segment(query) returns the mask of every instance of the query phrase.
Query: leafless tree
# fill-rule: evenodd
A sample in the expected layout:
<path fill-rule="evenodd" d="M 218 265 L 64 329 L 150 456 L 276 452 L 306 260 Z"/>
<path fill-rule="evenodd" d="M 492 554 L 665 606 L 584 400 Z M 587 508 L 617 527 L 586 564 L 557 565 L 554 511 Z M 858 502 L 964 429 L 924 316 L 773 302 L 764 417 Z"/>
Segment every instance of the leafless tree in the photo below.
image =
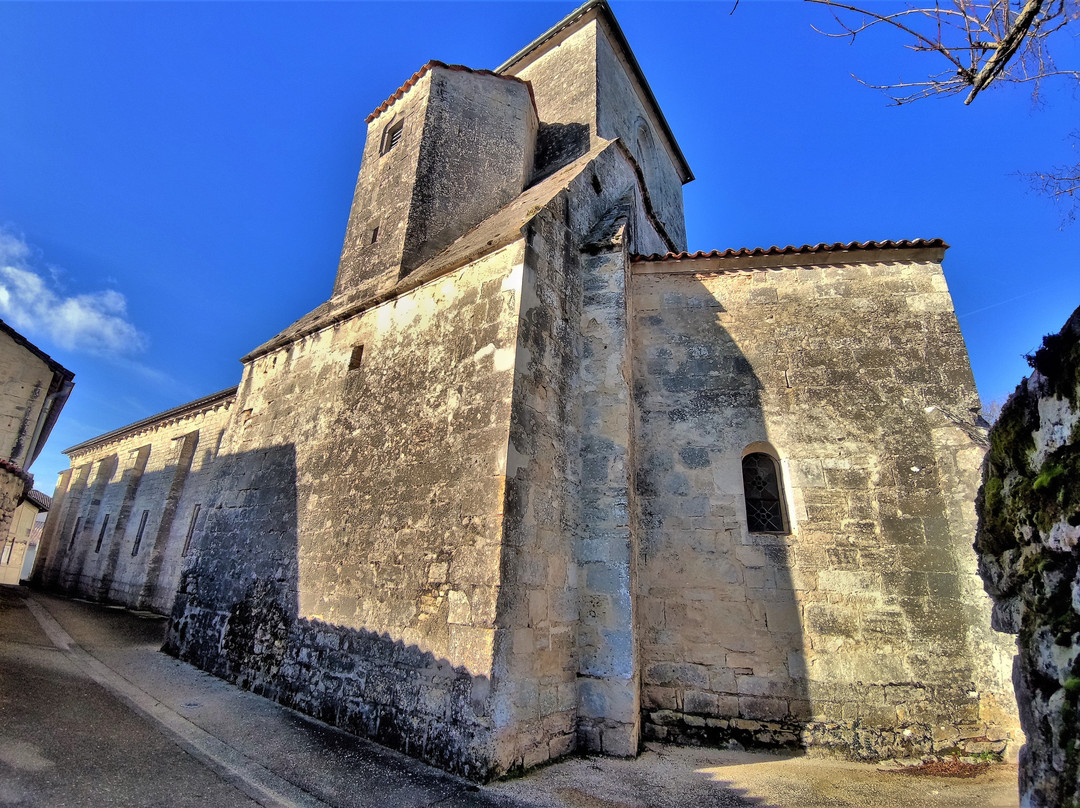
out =
<path fill-rule="evenodd" d="M 890 26 L 912 37 L 907 47 L 916 52 L 936 53 L 948 66 L 922 80 L 884 85 L 864 83 L 887 94 L 895 103 L 900 104 L 936 95 L 952 95 L 967 91 L 965 104 L 970 104 L 980 92 L 994 82 L 1032 82 L 1036 89 L 1040 81 L 1051 76 L 1062 76 L 1080 81 L 1080 71 L 1057 69 L 1047 41 L 1072 21 L 1080 19 L 1080 0 L 958 0 L 908 7 L 899 11 L 881 13 L 834 0 L 807 0 L 836 10 L 833 16 L 841 30 L 837 32 L 821 31 L 827 36 L 853 38 L 875 27 Z"/>
<path fill-rule="evenodd" d="M 874 28 L 891 27 L 910 37 L 907 47 L 915 52 L 937 54 L 936 62 L 942 69 L 918 80 L 876 85 L 856 77 L 861 83 L 885 93 L 896 105 L 936 96 L 966 93 L 964 104 L 970 104 L 982 90 L 995 83 L 1032 83 L 1033 97 L 1038 99 L 1039 85 L 1045 78 L 1058 77 L 1080 83 L 1079 70 L 1057 68 L 1051 53 L 1052 37 L 1080 27 L 1080 0 L 925 0 L 897 11 L 873 10 L 834 0 L 806 0 L 830 8 L 840 31 L 820 31 L 828 36 L 852 39 Z M 1023 174 L 1036 189 L 1062 205 L 1066 221 L 1074 221 L 1080 202 L 1080 163 L 1069 166 L 1059 166 L 1047 171 Z M 1080 142 L 1080 132 L 1071 136 Z"/>
<path fill-rule="evenodd" d="M 1080 162 L 1072 165 L 1063 165 L 1055 166 L 1047 171 L 1021 173 L 1030 183 L 1032 188 L 1050 198 L 1059 204 L 1064 212 L 1064 224 L 1074 222 L 1080 209 Z M 1073 141 L 1074 149 L 1080 142 L 1080 132 L 1074 132 L 1069 136 Z"/>

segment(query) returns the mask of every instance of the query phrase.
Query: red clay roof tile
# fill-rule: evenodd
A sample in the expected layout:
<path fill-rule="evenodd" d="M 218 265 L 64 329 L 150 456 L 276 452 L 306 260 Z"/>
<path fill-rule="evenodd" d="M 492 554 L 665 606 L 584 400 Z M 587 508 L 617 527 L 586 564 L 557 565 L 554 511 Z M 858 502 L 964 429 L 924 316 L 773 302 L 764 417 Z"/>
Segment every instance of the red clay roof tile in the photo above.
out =
<path fill-rule="evenodd" d="M 365 123 L 370 123 L 377 118 L 410 89 L 432 68 L 440 68 L 453 71 L 465 72 L 477 75 L 485 75 L 518 82 L 524 84 L 528 87 L 534 110 L 536 106 L 531 83 L 515 76 L 503 75 L 490 70 L 482 69 L 474 69 L 463 65 L 447 64 L 437 60 L 431 60 L 424 65 L 415 73 L 387 99 L 365 118 Z"/>
<path fill-rule="evenodd" d="M 715 250 L 710 252 L 698 251 L 692 254 L 687 252 L 630 256 L 636 262 L 747 257 L 806 254 L 863 250 L 879 250 L 945 248 L 949 246 L 941 238 L 936 239 L 893 240 L 840 243 L 796 246 L 791 245 L 782 247 L 728 249 L 723 251 Z"/>

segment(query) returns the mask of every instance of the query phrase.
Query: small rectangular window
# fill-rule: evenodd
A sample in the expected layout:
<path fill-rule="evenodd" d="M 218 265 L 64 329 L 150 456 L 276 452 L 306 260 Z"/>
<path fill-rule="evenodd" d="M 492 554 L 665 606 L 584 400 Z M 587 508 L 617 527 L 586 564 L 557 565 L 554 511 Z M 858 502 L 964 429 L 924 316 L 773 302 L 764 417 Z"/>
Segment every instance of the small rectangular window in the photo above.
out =
<path fill-rule="evenodd" d="M 201 508 L 201 504 L 196 504 L 194 507 L 186 537 L 182 552 L 182 556 L 186 556 L 188 554 L 190 547 L 194 530 L 196 525 L 196 521 L 199 515 Z"/>
<path fill-rule="evenodd" d="M 106 514 L 98 536 L 94 552 L 97 553 L 100 551 L 110 518 L 110 514 Z"/>
<path fill-rule="evenodd" d="M 377 242 L 379 234 L 379 226 L 376 226 L 371 229 L 370 236 L 369 245 L 373 245 Z"/>
<path fill-rule="evenodd" d="M 364 346 L 361 344 L 353 347 L 348 368 L 351 371 L 357 369 L 361 366 L 363 357 Z"/>
<path fill-rule="evenodd" d="M 83 517 L 79 516 L 76 520 L 74 528 L 72 533 L 70 539 L 68 547 L 69 550 L 73 547 L 80 530 Z"/>
<path fill-rule="evenodd" d="M 385 154 L 388 152 L 400 142 L 403 131 L 404 118 L 388 125 L 384 132 L 382 141 L 380 154 Z"/>
<path fill-rule="evenodd" d="M 138 529 L 133 546 L 131 554 L 134 557 L 138 552 L 141 542 L 149 514 L 149 510 L 144 510 L 141 517 Z"/>

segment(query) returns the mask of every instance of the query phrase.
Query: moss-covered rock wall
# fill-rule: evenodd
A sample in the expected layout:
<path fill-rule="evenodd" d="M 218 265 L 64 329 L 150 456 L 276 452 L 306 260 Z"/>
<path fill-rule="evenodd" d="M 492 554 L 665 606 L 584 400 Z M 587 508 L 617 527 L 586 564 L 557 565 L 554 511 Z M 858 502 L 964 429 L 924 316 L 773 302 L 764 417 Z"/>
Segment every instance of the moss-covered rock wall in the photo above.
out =
<path fill-rule="evenodd" d="M 1018 649 L 1013 678 L 1027 743 L 1020 756 L 1020 803 L 1027 808 L 1080 807 L 1080 726 L 1077 711 L 1080 700 L 1080 541 L 1080 309 L 1076 310 L 1060 333 L 1046 337 L 1040 350 L 1028 360 L 1034 370 L 1006 403 L 990 434 L 991 447 L 985 460 L 983 485 L 978 500 L 980 523 L 975 546 L 986 589 L 994 600 L 994 628 L 1018 634 Z"/>

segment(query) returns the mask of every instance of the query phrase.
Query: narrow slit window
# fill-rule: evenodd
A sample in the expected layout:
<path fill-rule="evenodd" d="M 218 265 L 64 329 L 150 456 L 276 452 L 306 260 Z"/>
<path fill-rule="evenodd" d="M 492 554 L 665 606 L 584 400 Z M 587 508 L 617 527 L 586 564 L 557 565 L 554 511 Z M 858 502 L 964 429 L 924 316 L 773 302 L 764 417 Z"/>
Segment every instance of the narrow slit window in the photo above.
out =
<path fill-rule="evenodd" d="M 748 527 L 749 532 L 780 533 L 787 532 L 784 514 L 781 484 L 778 465 L 774 458 L 764 453 L 752 453 L 743 458 L 742 466 Z"/>
<path fill-rule="evenodd" d="M 76 519 L 74 528 L 70 538 L 68 548 L 69 550 L 73 547 L 80 530 L 83 518 L 81 516 Z"/>
<path fill-rule="evenodd" d="M 361 365 L 363 360 L 364 345 L 360 344 L 353 347 L 348 368 L 350 371 L 358 369 Z"/>
<path fill-rule="evenodd" d="M 144 510 L 141 517 L 134 543 L 132 548 L 131 555 L 133 557 L 138 553 L 141 542 L 149 514 L 149 510 Z"/>
<path fill-rule="evenodd" d="M 196 522 L 201 510 L 201 504 L 196 504 L 194 507 L 186 537 L 182 552 L 182 556 L 187 556 L 190 548 L 192 539 L 196 524 Z"/>
<path fill-rule="evenodd" d="M 373 245 L 377 242 L 379 234 L 379 226 L 375 226 L 371 229 L 370 234 L 369 245 Z"/>
<path fill-rule="evenodd" d="M 99 532 L 94 552 L 99 554 L 110 518 L 110 514 L 106 514 Z"/>
<path fill-rule="evenodd" d="M 400 142 L 403 131 L 404 118 L 389 125 L 384 131 L 381 149 L 381 154 L 386 154 Z"/>

